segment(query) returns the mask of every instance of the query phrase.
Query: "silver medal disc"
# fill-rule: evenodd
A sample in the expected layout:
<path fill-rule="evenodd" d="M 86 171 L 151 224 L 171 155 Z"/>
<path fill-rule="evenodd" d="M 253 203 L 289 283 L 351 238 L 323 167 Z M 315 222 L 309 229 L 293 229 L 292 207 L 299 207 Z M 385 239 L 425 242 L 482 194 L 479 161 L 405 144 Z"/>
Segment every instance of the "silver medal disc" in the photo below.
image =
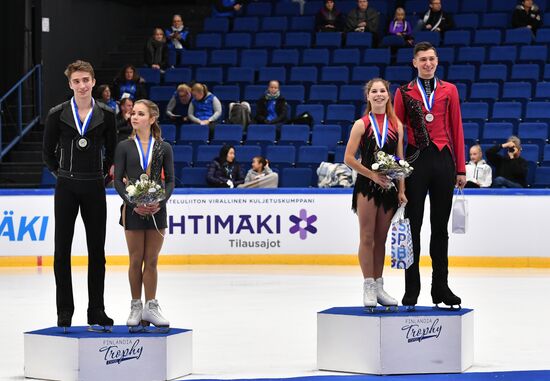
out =
<path fill-rule="evenodd" d="M 434 119 L 434 115 L 430 113 L 429 113 L 425 115 L 425 120 L 428 122 L 432 122 Z"/>
<path fill-rule="evenodd" d="M 77 143 L 80 148 L 86 148 L 88 145 L 88 140 L 85 138 L 80 138 Z"/>

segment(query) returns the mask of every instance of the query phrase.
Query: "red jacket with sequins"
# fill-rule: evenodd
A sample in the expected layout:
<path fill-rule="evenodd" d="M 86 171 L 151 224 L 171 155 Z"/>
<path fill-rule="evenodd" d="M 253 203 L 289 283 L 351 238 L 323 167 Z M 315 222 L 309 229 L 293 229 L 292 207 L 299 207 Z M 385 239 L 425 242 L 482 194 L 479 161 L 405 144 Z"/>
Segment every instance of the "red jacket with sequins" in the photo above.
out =
<path fill-rule="evenodd" d="M 417 147 L 422 144 L 417 144 L 417 140 L 422 136 L 422 131 L 427 131 L 429 139 L 441 150 L 448 145 L 454 159 L 458 175 L 465 175 L 465 156 L 464 139 L 459 97 L 456 86 L 451 83 L 437 79 L 437 86 L 435 91 L 433 108 L 431 112 L 435 119 L 431 122 L 426 122 L 425 115 L 429 113 L 423 102 L 421 92 L 415 79 L 408 84 L 397 89 L 394 100 L 394 105 L 396 114 L 406 127 L 408 144 Z M 404 102 L 402 92 L 408 101 Z"/>

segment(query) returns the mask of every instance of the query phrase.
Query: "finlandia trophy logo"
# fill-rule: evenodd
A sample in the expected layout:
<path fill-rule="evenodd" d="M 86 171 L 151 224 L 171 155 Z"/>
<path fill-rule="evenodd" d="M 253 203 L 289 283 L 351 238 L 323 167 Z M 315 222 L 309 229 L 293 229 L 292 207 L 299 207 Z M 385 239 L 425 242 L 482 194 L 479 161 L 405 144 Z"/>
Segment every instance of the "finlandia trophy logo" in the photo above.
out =
<path fill-rule="evenodd" d="M 125 361 L 132 360 L 139 360 L 143 353 L 143 345 L 140 345 L 140 339 L 116 339 L 112 340 L 103 340 L 103 347 L 99 348 L 99 352 L 104 354 L 104 358 L 106 365 L 120 364 Z"/>
<path fill-rule="evenodd" d="M 434 319 L 427 317 L 421 318 L 409 318 L 405 319 L 405 325 L 402 326 L 401 331 L 405 333 L 405 338 L 408 343 L 418 342 L 419 343 L 425 340 L 430 339 L 437 339 L 441 334 L 443 327 L 438 318 Z"/>

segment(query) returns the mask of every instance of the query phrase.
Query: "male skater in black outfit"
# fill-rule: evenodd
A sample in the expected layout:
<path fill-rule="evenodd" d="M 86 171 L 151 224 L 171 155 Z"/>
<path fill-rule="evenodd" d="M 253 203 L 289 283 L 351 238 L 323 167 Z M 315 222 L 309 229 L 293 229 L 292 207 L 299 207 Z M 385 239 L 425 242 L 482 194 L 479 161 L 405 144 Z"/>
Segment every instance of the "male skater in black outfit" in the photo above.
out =
<path fill-rule="evenodd" d="M 92 100 L 92 90 L 95 84 L 94 69 L 88 62 L 77 61 L 68 65 L 65 72 L 74 95 L 71 99 L 50 109 L 45 126 L 43 148 L 43 158 L 48 168 L 57 178 L 55 190 L 55 239 L 54 268 L 56 283 L 56 297 L 58 318 L 57 325 L 65 329 L 70 327 L 74 308 L 71 272 L 71 248 L 73 239 L 75 222 L 79 209 L 85 226 L 88 252 L 88 291 L 89 301 L 87 315 L 88 324 L 102 326 L 104 331 L 114 323 L 104 312 L 104 300 L 105 256 L 104 247 L 106 231 L 106 213 L 105 178 L 113 162 L 116 143 L 115 116 L 111 109 Z"/>

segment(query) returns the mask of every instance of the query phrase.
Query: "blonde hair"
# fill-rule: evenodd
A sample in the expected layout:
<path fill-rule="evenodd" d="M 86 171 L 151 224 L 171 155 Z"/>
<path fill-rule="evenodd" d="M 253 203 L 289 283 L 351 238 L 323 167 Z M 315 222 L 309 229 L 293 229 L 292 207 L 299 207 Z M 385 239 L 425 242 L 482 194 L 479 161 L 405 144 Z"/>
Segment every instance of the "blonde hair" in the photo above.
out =
<path fill-rule="evenodd" d="M 140 104 L 142 104 L 146 106 L 150 115 L 155 118 L 154 122 L 151 126 L 151 132 L 155 140 L 162 140 L 160 127 L 158 123 L 158 120 L 160 113 L 158 106 L 153 102 L 149 100 L 145 99 L 141 99 L 134 102 L 134 106 Z M 133 130 L 131 136 L 132 137 L 136 135 L 135 130 Z"/>
<path fill-rule="evenodd" d="M 513 135 L 509 137 L 507 141 L 510 142 L 514 143 L 519 150 L 521 151 L 522 149 L 521 142 L 520 138 L 514 135 Z"/>
<path fill-rule="evenodd" d="M 201 91 L 206 96 L 208 93 L 208 89 L 206 85 L 201 83 L 195 83 L 192 87 L 192 91 Z"/>
<path fill-rule="evenodd" d="M 192 89 L 186 84 L 181 84 L 177 86 L 177 91 L 179 92 L 180 90 L 184 90 L 188 93 L 191 93 Z"/>
<path fill-rule="evenodd" d="M 367 98 L 368 94 L 372 88 L 375 83 L 380 82 L 384 85 L 385 88 L 388 93 L 388 101 L 386 104 L 386 114 L 388 115 L 388 119 L 395 125 L 397 125 L 397 117 L 394 110 L 391 99 L 390 88 L 390 83 L 382 78 L 372 78 L 364 87 L 364 94 L 367 105 L 365 111 L 364 116 L 368 115 L 372 111 L 372 107 L 370 103 Z"/>
<path fill-rule="evenodd" d="M 72 74 L 77 71 L 81 71 L 89 73 L 93 79 L 95 78 L 95 74 L 92 65 L 88 62 L 80 60 L 75 61 L 69 64 L 64 72 L 65 76 L 70 80 Z"/>

